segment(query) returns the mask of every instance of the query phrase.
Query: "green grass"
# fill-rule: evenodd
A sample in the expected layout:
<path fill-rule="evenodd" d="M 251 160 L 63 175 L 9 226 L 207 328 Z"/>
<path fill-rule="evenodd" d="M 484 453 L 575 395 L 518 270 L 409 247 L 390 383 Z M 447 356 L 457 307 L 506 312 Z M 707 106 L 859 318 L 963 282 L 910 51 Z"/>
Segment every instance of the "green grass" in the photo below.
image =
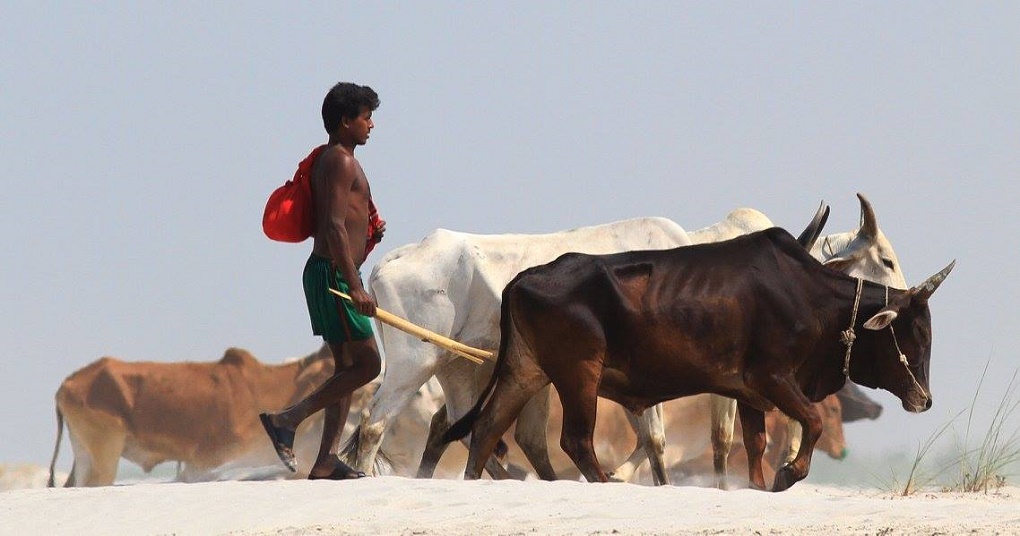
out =
<path fill-rule="evenodd" d="M 876 477 L 880 487 L 904 496 L 911 495 L 921 490 L 936 489 L 961 492 L 986 492 L 1002 487 L 1014 475 L 1010 472 L 1020 457 L 1020 429 L 1014 423 L 1020 400 L 1016 396 L 1018 385 L 1018 371 L 1014 373 L 997 405 L 987 429 L 975 439 L 975 413 L 988 369 L 986 363 L 969 407 L 959 412 L 927 438 L 919 443 L 904 477 L 900 477 L 891 467 L 888 478 Z M 952 445 L 943 455 L 935 456 L 935 446 L 950 432 L 954 440 Z M 967 417 L 963 433 L 957 433 L 956 424 L 965 413 Z"/>
<path fill-rule="evenodd" d="M 991 487 L 998 488 L 1005 484 L 1010 466 L 1020 459 L 1020 428 L 1014 428 L 1010 432 L 1008 426 L 1016 412 L 1020 401 L 1015 398 L 1017 386 L 1017 372 L 1014 373 L 1004 393 L 1000 399 L 988 428 L 978 445 L 969 449 L 975 407 L 977 403 L 977 397 L 987 369 L 987 364 L 969 410 L 966 429 L 962 442 L 958 442 L 958 451 L 962 453 L 957 464 L 957 473 L 950 489 L 968 492 L 987 491 Z"/>

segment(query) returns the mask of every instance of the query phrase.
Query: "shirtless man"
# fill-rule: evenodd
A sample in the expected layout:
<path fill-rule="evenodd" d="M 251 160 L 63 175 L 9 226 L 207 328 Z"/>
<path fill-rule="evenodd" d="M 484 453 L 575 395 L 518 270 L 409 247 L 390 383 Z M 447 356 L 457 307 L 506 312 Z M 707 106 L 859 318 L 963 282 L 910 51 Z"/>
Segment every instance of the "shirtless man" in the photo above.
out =
<path fill-rule="evenodd" d="M 302 421 L 317 411 L 325 409 L 325 418 L 319 453 L 308 479 L 346 479 L 366 476 L 342 462 L 337 455 L 339 434 L 349 411 L 352 393 L 375 378 L 380 372 L 381 363 L 369 316 L 375 316 L 376 302 L 363 286 L 359 270 L 371 245 L 380 240 L 385 229 L 384 222 L 369 223 L 373 210 L 369 185 L 364 172 L 354 155 L 355 148 L 366 143 L 373 127 L 372 113 L 379 105 L 378 96 L 370 87 L 341 82 L 334 86 L 325 97 L 322 108 L 324 126 L 329 136 L 328 142 L 315 161 L 311 171 L 311 191 L 316 225 L 312 252 L 304 268 L 303 285 L 314 334 L 322 336 L 334 355 L 335 372 L 325 383 L 303 400 L 276 414 L 261 414 L 260 418 L 280 458 L 291 471 L 296 470 L 293 448 L 295 430 Z M 353 299 L 349 302 L 329 292 L 329 287 L 344 292 Z"/>

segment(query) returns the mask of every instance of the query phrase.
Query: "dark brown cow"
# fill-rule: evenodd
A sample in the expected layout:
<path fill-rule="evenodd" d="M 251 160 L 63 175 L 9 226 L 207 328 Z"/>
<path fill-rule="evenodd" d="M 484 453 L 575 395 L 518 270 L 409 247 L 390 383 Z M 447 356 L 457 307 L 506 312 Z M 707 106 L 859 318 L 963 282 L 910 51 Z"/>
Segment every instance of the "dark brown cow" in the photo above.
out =
<path fill-rule="evenodd" d="M 453 440 L 472 433 L 466 478 L 479 478 L 485 461 L 525 403 L 542 387 L 553 382 L 562 399 L 564 418 L 561 446 L 588 481 L 608 481 L 594 454 L 592 439 L 598 396 L 606 397 L 637 413 L 657 403 L 701 392 L 715 392 L 738 400 L 751 484 L 764 490 L 761 458 L 765 448 L 764 412 L 775 407 L 803 425 L 802 447 L 795 461 L 779 470 L 772 490 L 781 491 L 807 476 L 812 452 L 821 432 L 821 420 L 811 404 L 842 388 L 848 376 L 860 385 L 884 388 L 900 398 L 906 411 L 921 413 L 932 406 L 927 384 L 932 339 L 928 299 L 953 267 L 954 262 L 913 290 L 898 290 L 850 277 L 820 264 L 783 229 L 773 228 L 723 242 L 656 251 L 637 251 L 607 255 L 567 254 L 550 263 L 523 271 L 504 289 L 501 316 L 501 343 L 495 371 L 486 390 L 469 413 L 448 431 L 444 439 Z"/>
<path fill-rule="evenodd" d="M 880 416 L 882 411 L 882 406 L 878 403 L 868 397 L 858 386 L 851 382 L 847 382 L 843 388 L 836 394 L 839 396 L 842 407 L 843 418 L 843 422 L 852 422 L 865 419 L 874 420 Z"/>

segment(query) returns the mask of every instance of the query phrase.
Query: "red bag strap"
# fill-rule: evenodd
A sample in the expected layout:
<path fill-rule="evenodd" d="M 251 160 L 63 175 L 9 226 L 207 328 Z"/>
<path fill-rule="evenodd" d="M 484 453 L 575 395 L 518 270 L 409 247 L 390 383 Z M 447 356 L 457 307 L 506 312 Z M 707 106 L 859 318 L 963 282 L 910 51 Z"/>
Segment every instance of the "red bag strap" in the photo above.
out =
<path fill-rule="evenodd" d="M 294 176 L 294 181 L 303 180 L 310 180 L 311 171 L 315 162 L 328 145 L 320 145 L 312 150 L 310 154 L 303 160 L 299 164 Z"/>

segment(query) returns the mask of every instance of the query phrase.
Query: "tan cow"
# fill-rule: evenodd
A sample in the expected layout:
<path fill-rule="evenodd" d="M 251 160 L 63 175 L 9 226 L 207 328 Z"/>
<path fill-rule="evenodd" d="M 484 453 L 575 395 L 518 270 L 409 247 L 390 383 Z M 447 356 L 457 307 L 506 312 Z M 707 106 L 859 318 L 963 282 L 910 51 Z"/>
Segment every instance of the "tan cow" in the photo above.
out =
<path fill-rule="evenodd" d="M 120 457 L 140 465 L 147 473 L 164 461 L 178 461 L 182 463 L 181 481 L 207 480 L 211 471 L 229 464 L 236 467 L 246 464 L 277 466 L 276 456 L 258 419 L 261 411 L 278 411 L 305 396 L 325 381 L 332 372 L 333 362 L 328 348 L 324 348 L 303 358 L 281 365 L 264 365 L 244 349 L 230 348 L 218 362 L 125 362 L 109 357 L 102 358 L 75 372 L 62 383 L 56 394 L 58 435 L 50 471 L 51 487 L 65 419 L 74 454 L 74 464 L 65 486 L 100 486 L 114 483 Z M 311 463 L 318 445 L 316 441 L 303 441 L 310 452 L 298 458 Z"/>

